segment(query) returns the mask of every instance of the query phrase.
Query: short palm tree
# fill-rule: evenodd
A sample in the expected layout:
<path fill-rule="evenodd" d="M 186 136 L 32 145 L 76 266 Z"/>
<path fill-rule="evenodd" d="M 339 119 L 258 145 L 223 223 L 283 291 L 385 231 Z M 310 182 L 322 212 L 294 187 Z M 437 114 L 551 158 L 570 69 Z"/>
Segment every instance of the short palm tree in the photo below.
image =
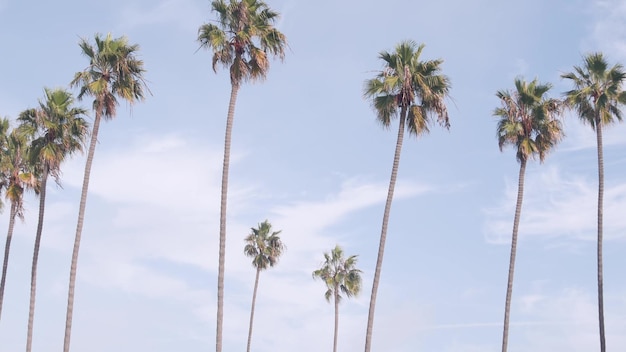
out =
<path fill-rule="evenodd" d="M 252 258 L 252 264 L 256 269 L 256 274 L 252 301 L 247 344 L 247 351 L 250 352 L 253 323 L 257 292 L 259 280 L 260 272 L 276 265 L 285 248 L 279 235 L 282 231 L 272 231 L 272 225 L 266 220 L 259 224 L 257 228 L 251 228 L 251 232 L 245 239 L 244 255 Z"/>
<path fill-rule="evenodd" d="M 28 149 L 28 140 L 27 136 L 14 129 L 8 135 L 4 134 L 5 138 L 2 142 L 4 148 L 0 151 L 0 181 L 5 189 L 5 198 L 10 202 L 10 208 L 9 223 L 5 247 L 2 275 L 0 282 L 0 314 L 2 309 L 8 264 L 10 248 L 14 227 L 16 217 L 24 220 L 23 194 L 25 190 L 30 189 L 37 191 L 38 183 L 34 173 L 27 159 Z M 6 131 L 9 125 L 8 121 L 2 120 L 0 123 L 0 132 Z"/>
<path fill-rule="evenodd" d="M 43 227 L 46 196 L 47 179 L 51 175 L 59 185 L 60 179 L 60 166 L 66 157 L 77 151 L 82 151 L 85 140 L 88 134 L 88 124 L 82 116 L 86 115 L 86 110 L 74 106 L 74 99 L 72 94 L 63 89 L 56 89 L 52 90 L 45 88 L 45 101 L 40 101 L 39 108 L 26 110 L 20 114 L 17 121 L 21 124 L 18 128 L 21 132 L 31 136 L 31 141 L 29 157 L 31 164 L 38 169 L 40 175 L 39 212 L 34 248 L 31 275 L 31 285 L 26 352 L 32 351 L 32 340 L 36 292 L 37 265 Z"/>
<path fill-rule="evenodd" d="M 115 117 L 119 97 L 130 104 L 143 100 L 147 88 L 143 77 L 145 72 L 143 61 L 136 57 L 139 46 L 135 44 L 129 44 L 126 37 L 113 38 L 110 34 L 103 36 L 96 34 L 94 38 L 94 45 L 83 38 L 79 45 L 83 54 L 88 58 L 89 64 L 85 70 L 76 73 L 71 85 L 80 89 L 78 96 L 79 100 L 89 96 L 94 98 L 93 107 L 95 115 L 88 152 L 83 181 L 75 239 L 73 250 L 70 274 L 66 323 L 64 342 L 64 352 L 69 352 L 70 344 L 74 295 L 77 264 L 83 225 L 91 169 L 95 151 L 100 123 L 102 118 L 109 120 Z"/>
<path fill-rule="evenodd" d="M 515 81 L 515 91 L 498 91 L 496 95 L 501 101 L 501 107 L 495 109 L 494 114 L 498 119 L 497 130 L 498 143 L 501 151 L 507 145 L 513 146 L 516 150 L 516 158 L 520 164 L 517 200 L 513 228 L 506 297 L 502 347 L 503 352 L 507 350 L 510 311 L 519 225 L 523 196 L 525 171 L 528 160 L 538 156 L 541 163 L 546 156 L 561 139 L 563 135 L 561 123 L 558 118 L 561 114 L 563 105 L 561 101 L 545 97 L 552 85 L 539 83 L 536 79 L 529 83 L 518 77 Z"/>
<path fill-rule="evenodd" d="M 338 245 L 329 253 L 324 253 L 325 260 L 322 264 L 321 268 L 313 272 L 313 278 L 319 278 L 326 284 L 327 290 L 325 293 L 326 300 L 330 302 L 332 298 L 334 305 L 334 329 L 333 352 L 337 352 L 338 330 L 339 304 L 342 298 L 342 294 L 349 298 L 358 295 L 361 289 L 361 270 L 356 268 L 357 259 L 357 255 L 353 255 L 345 258 L 342 248 Z"/>
<path fill-rule="evenodd" d="M 448 77 L 441 73 L 442 59 L 422 61 L 420 55 L 425 45 L 418 45 L 412 41 L 404 41 L 397 45 L 393 52 L 382 51 L 379 55 L 384 64 L 383 70 L 374 78 L 365 82 L 364 96 L 371 101 L 379 122 L 386 128 L 391 126 L 391 121 L 395 118 L 399 118 L 399 126 L 389 187 L 383 218 L 378 254 L 373 282 L 368 318 L 365 348 L 366 352 L 370 351 L 377 293 L 382 265 L 389 217 L 397 175 L 405 128 L 407 128 L 409 133 L 418 137 L 430 131 L 429 127 L 434 117 L 444 128 L 449 128 L 449 120 L 445 100 L 448 95 L 450 84 Z"/>
<path fill-rule="evenodd" d="M 226 123 L 225 142 L 221 190 L 218 279 L 217 316 L 216 329 L 216 352 L 222 352 L 223 306 L 227 199 L 231 138 L 237 95 L 242 83 L 249 81 L 259 81 L 265 79 L 270 66 L 268 55 L 284 59 L 284 51 L 287 44 L 284 34 L 277 30 L 273 25 L 280 15 L 276 12 L 271 10 L 262 0 L 213 0 L 211 4 L 213 12 L 217 13 L 217 24 L 204 24 L 199 28 L 198 39 L 200 46 L 213 52 L 212 65 L 214 72 L 219 65 L 228 68 L 230 73 L 231 91 Z"/>
<path fill-rule="evenodd" d="M 616 64 L 611 67 L 602 53 L 592 53 L 584 57 L 584 63 L 583 67 L 575 66 L 573 72 L 564 74 L 561 77 L 572 81 L 574 88 L 565 93 L 567 104 L 574 108 L 582 122 L 589 124 L 596 133 L 598 165 L 598 180 L 597 227 L 597 275 L 598 297 L 599 327 L 601 352 L 606 352 L 603 294 L 603 258 L 602 254 L 603 238 L 603 209 L 604 187 L 603 136 L 603 128 L 619 121 L 623 121 L 620 106 L 626 104 L 626 93 L 622 87 L 626 76 L 626 72 L 621 64 Z"/>

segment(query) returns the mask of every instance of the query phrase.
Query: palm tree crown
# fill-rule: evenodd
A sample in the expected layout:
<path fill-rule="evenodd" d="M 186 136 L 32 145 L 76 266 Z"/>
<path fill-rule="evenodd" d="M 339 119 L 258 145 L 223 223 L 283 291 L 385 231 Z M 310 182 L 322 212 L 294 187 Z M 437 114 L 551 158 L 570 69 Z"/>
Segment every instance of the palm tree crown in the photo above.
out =
<path fill-rule="evenodd" d="M 373 79 L 366 81 L 364 93 L 365 97 L 371 100 L 378 119 L 384 127 L 389 127 L 392 119 L 397 116 L 407 121 L 409 133 L 419 135 L 429 132 L 429 124 L 435 114 L 438 122 L 446 128 L 450 126 L 445 100 L 448 95 L 450 87 L 450 82 L 447 76 L 441 74 L 442 59 L 423 61 L 419 61 L 424 45 L 418 45 L 412 41 L 406 41 L 397 45 L 394 52 L 382 52 L 378 55 L 385 65 L 384 69 Z"/>
<path fill-rule="evenodd" d="M 231 0 L 227 2 L 223 0 L 213 0 L 212 5 L 212 10 L 217 13 L 217 24 L 205 24 L 200 27 L 198 37 L 201 47 L 213 51 L 212 66 L 215 72 L 219 64 L 230 69 L 230 77 L 232 85 L 238 85 L 243 82 L 249 80 L 255 81 L 264 79 L 269 69 L 269 61 L 267 55 L 269 54 L 283 59 L 286 45 L 286 36 L 273 26 L 280 14 L 271 10 L 265 2 L 257 0 Z"/>
<path fill-rule="evenodd" d="M 493 115 L 499 118 L 497 129 L 498 144 L 501 150 L 507 145 L 513 145 L 516 149 L 518 162 L 526 161 L 537 155 L 542 163 L 547 154 L 562 138 L 563 134 L 561 122 L 556 118 L 562 112 L 563 106 L 561 100 L 544 97 L 551 87 L 551 84 L 541 84 L 536 79 L 528 83 L 519 77 L 515 81 L 516 92 L 498 91 L 497 95 L 503 105 L 495 110 Z"/>
<path fill-rule="evenodd" d="M 32 136 L 29 158 L 33 164 L 46 168 L 46 172 L 53 176 L 58 184 L 59 178 L 60 165 L 67 156 L 77 151 L 83 151 L 85 140 L 88 135 L 88 123 L 82 116 L 86 114 L 86 110 L 78 107 L 74 107 L 74 98 L 70 93 L 62 89 L 52 89 L 44 88 L 46 99 L 39 102 L 39 109 L 30 109 L 21 113 L 18 118 L 20 124 L 18 128 L 21 132 Z"/>
<path fill-rule="evenodd" d="M 327 290 L 325 294 L 326 301 L 330 301 L 337 293 L 337 298 L 341 300 L 342 294 L 349 298 L 360 294 L 362 280 L 361 277 L 361 270 L 356 269 L 356 265 L 358 256 L 354 255 L 345 258 L 342 248 L 338 245 L 329 253 L 324 253 L 324 261 L 321 268 L 313 272 L 313 277 L 321 279 L 326 284 Z"/>
<path fill-rule="evenodd" d="M 251 232 L 245 239 L 246 244 L 244 248 L 245 255 L 252 258 L 252 264 L 256 269 L 264 270 L 275 265 L 285 249 L 285 246 L 278 235 L 282 232 L 280 231 L 273 231 L 270 223 L 266 220 L 259 224 L 257 228 L 251 228 Z"/>
<path fill-rule="evenodd" d="M 130 45 L 126 37 L 113 38 L 110 33 L 103 37 L 97 33 L 94 38 L 95 46 L 83 38 L 79 44 L 83 53 L 89 60 L 89 66 L 83 71 L 76 73 L 70 85 L 79 87 L 78 99 L 82 99 L 85 95 L 94 97 L 93 109 L 107 119 L 113 118 L 116 114 L 117 96 L 132 104 L 136 101 L 143 100 L 147 89 L 143 76 L 144 72 L 143 61 L 136 57 L 136 53 L 139 49 L 138 44 Z"/>
<path fill-rule="evenodd" d="M 32 166 L 28 161 L 29 147 L 29 136 L 16 129 L 14 129 L 7 137 L 6 147 L 0 160 L 0 168 L 4 174 L 4 179 L 6 183 L 5 197 L 15 209 L 15 216 L 23 220 L 24 216 L 23 197 L 25 190 L 31 189 L 38 193 L 39 189 L 39 184 Z"/>
<path fill-rule="evenodd" d="M 589 124 L 595 131 L 597 124 L 606 125 L 622 120 L 622 114 L 618 106 L 626 103 L 626 94 L 622 86 L 626 77 L 626 73 L 622 64 L 616 64 L 610 68 L 602 53 L 592 53 L 584 58 L 584 67 L 574 66 L 574 72 L 563 74 L 562 78 L 571 80 L 575 88 L 565 93 L 568 105 L 573 107 L 582 121 Z"/>

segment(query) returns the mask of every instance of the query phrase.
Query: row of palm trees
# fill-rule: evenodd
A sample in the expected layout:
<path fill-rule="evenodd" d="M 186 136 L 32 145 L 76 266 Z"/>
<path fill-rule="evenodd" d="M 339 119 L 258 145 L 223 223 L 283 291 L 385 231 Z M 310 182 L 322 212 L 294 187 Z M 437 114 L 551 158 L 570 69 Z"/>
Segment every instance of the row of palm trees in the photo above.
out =
<path fill-rule="evenodd" d="M 83 38 L 79 44 L 82 52 L 90 62 L 85 69 L 76 73 L 69 86 L 79 88 L 78 100 L 91 96 L 95 118 L 91 129 L 85 118 L 88 111 L 75 105 L 75 97 L 65 89 L 44 89 L 45 98 L 40 101 L 38 107 L 23 111 L 17 119 L 19 125 L 9 132 L 9 119 L 0 119 L 0 189 L 11 204 L 0 286 L 0 315 L 2 309 L 12 235 L 16 217 L 23 219 L 23 195 L 26 190 L 33 190 L 39 197 L 39 214 L 35 239 L 31 275 L 30 301 L 26 350 L 31 352 L 34 320 L 38 258 L 43 230 L 47 182 L 50 176 L 60 185 L 60 172 L 62 162 L 75 153 L 83 151 L 90 136 L 70 271 L 64 345 L 64 352 L 69 352 L 70 345 L 77 266 L 91 168 L 98 139 L 98 131 L 102 119 L 113 119 L 120 99 L 132 104 L 143 99 L 147 88 L 145 84 L 143 62 L 136 57 L 139 46 L 129 44 L 125 37 L 115 38 L 96 34 L 92 43 Z"/>
<path fill-rule="evenodd" d="M 528 161 L 538 156 L 540 162 L 544 161 L 546 156 L 562 139 L 564 135 L 560 118 L 566 108 L 573 109 L 583 123 L 589 124 L 596 133 L 598 169 L 597 234 L 597 266 L 598 314 L 600 345 L 600 352 L 606 352 L 603 289 L 603 207 L 604 185 L 603 146 L 602 132 L 605 127 L 622 120 L 621 105 L 626 104 L 626 93 L 623 89 L 626 73 L 621 63 L 610 66 L 602 53 L 592 53 L 584 57 L 582 66 L 575 66 L 573 72 L 563 74 L 561 77 L 573 82 L 573 89 L 564 93 L 564 99 L 548 98 L 546 95 L 552 85 L 539 83 L 536 79 L 529 83 L 519 78 L 515 80 L 515 91 L 500 91 L 496 94 L 501 101 L 501 107 L 494 110 L 494 116 L 498 117 L 497 133 L 500 150 L 507 145 L 515 147 L 517 160 L 520 164 L 517 200 L 513 227 L 507 287 L 502 345 L 502 352 L 507 351 L 510 310 L 519 224 L 523 198 L 525 169 Z"/>
<path fill-rule="evenodd" d="M 24 219 L 23 195 L 26 190 L 33 190 L 39 197 L 39 211 L 31 271 L 31 282 L 27 340 L 27 351 L 31 351 L 35 308 L 38 257 L 43 230 L 47 183 L 50 176 L 59 184 L 61 162 L 76 152 L 82 151 L 85 139 L 89 132 L 89 125 L 84 118 L 86 110 L 75 106 L 72 94 L 63 89 L 49 89 L 44 89 L 45 98 L 39 101 L 39 107 L 25 110 L 17 117 L 18 126 L 9 132 L 9 119 L 0 120 L 0 183 L 6 199 L 11 203 L 8 231 L 5 246 L 2 275 L 0 286 L 0 314 L 2 309 L 11 242 L 16 217 Z"/>
<path fill-rule="evenodd" d="M 597 136 L 599 186 L 598 195 L 598 246 L 597 253 L 599 329 L 601 352 L 606 351 L 603 305 L 602 254 L 603 197 L 604 181 L 602 142 L 602 129 L 616 120 L 622 121 L 620 106 L 626 103 L 626 93 L 621 89 L 626 75 L 620 63 L 610 67 L 601 53 L 594 53 L 584 57 L 584 65 L 561 77 L 573 82 L 574 88 L 565 94 L 564 100 L 545 97 L 551 86 L 535 80 L 527 82 L 520 78 L 515 80 L 515 91 L 498 91 L 497 96 L 503 105 L 493 112 L 500 119 L 497 126 L 498 143 L 501 150 L 505 145 L 512 145 L 517 149 L 516 158 L 520 164 L 518 194 L 513 228 L 502 345 L 503 352 L 507 350 L 510 309 L 516 249 L 523 194 L 524 178 L 527 161 L 537 156 L 542 163 L 547 154 L 563 137 L 560 117 L 566 108 L 574 109 L 582 121 L 591 125 Z M 446 102 L 450 88 L 450 79 L 440 71 L 443 60 L 421 60 L 421 54 L 425 47 L 410 40 L 399 43 L 392 52 L 382 51 L 379 55 L 384 67 L 375 77 L 365 82 L 364 97 L 370 101 L 378 119 L 383 127 L 389 127 L 394 119 L 399 119 L 397 138 L 387 198 L 384 209 L 379 246 L 370 300 L 364 352 L 370 352 L 377 294 L 382 266 L 389 219 L 405 131 L 417 137 L 427 134 L 434 122 L 449 130 L 450 125 Z M 222 352 L 222 340 L 227 197 L 230 150 L 237 93 L 245 81 L 259 81 L 265 79 L 269 68 L 269 55 L 282 59 L 287 45 L 285 36 L 273 26 L 279 15 L 260 0 L 213 0 L 210 5 L 217 18 L 215 23 L 204 24 L 199 28 L 198 39 L 201 47 L 213 52 L 212 64 L 214 71 L 221 65 L 230 70 L 231 94 L 227 116 L 221 192 L 216 340 L 216 352 Z"/>
<path fill-rule="evenodd" d="M 343 295 L 348 298 L 358 295 L 361 289 L 361 270 L 356 268 L 357 256 L 353 255 L 346 258 L 341 247 L 337 245 L 328 253 L 324 253 L 324 261 L 321 267 L 312 273 L 313 278 L 320 278 L 325 284 L 327 289 L 325 293 L 326 301 L 334 301 L 334 329 L 333 352 L 337 352 L 339 305 Z M 246 352 L 250 352 L 255 308 L 260 272 L 276 265 L 286 248 L 279 235 L 282 231 L 272 231 L 272 225 L 266 220 L 256 227 L 252 227 L 250 233 L 245 239 L 244 254 L 252 259 L 252 265 L 256 271 L 252 300 Z"/>

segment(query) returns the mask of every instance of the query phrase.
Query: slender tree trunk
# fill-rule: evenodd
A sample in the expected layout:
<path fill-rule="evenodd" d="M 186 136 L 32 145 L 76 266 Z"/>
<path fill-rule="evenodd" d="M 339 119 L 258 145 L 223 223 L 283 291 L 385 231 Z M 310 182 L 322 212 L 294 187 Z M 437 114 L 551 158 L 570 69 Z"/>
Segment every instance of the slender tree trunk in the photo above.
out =
<path fill-rule="evenodd" d="M 597 149 L 598 157 L 598 176 L 599 180 L 597 214 L 597 275 L 598 297 L 599 328 L 601 352 L 606 352 L 604 313 L 603 290 L 603 258 L 602 254 L 603 240 L 603 208 L 604 186 L 603 144 L 602 131 L 602 123 L 598 117 L 596 121 Z"/>
<path fill-rule="evenodd" d="M 523 197 L 525 172 L 526 166 L 526 160 L 521 160 L 520 165 L 518 184 L 518 190 L 516 208 L 515 212 L 512 236 L 509 268 L 507 286 L 504 321 L 502 347 L 502 352 L 506 352 L 508 345 L 509 320 L 514 277 L 515 262 L 517 247 L 518 233 Z"/>
<path fill-rule="evenodd" d="M 334 337 L 333 348 L 333 352 L 337 352 L 338 339 L 338 335 L 339 313 L 339 300 L 338 285 L 335 285 L 334 296 L 334 306 L 335 312 L 334 310 L 335 315 L 334 326 Z"/>
<path fill-rule="evenodd" d="M 230 100 L 228 110 L 225 137 L 224 157 L 223 164 L 221 190 L 220 229 L 219 242 L 219 255 L 218 278 L 218 288 L 216 334 L 216 352 L 222 352 L 222 347 L 223 315 L 224 297 L 225 250 L 226 232 L 227 197 L 228 187 L 228 180 L 230 159 L 231 139 L 237 96 L 239 88 L 239 83 L 232 83 Z"/>
<path fill-rule="evenodd" d="M 250 352 L 253 323 L 255 307 L 258 285 L 260 273 L 260 268 L 257 268 L 254 287 L 253 294 L 251 309 L 250 319 L 249 326 L 249 331 L 247 343 L 247 352 Z"/>
<path fill-rule="evenodd" d="M 4 295 L 6 279 L 10 249 L 13 232 L 17 210 L 17 205 L 12 202 L 11 204 L 10 219 L 9 224 L 5 246 L 4 258 L 3 262 L 2 275 L 0 282 L 0 317 L 1 317 Z"/>
<path fill-rule="evenodd" d="M 96 112 L 87 159 L 84 174 L 80 203 L 75 239 L 73 249 L 69 281 L 68 300 L 63 352 L 69 352 L 70 348 L 71 331 L 72 325 L 74 298 L 77 265 L 81 238 L 88 192 L 91 168 L 97 143 L 97 139 L 99 127 L 101 120 L 101 110 L 98 108 Z"/>
<path fill-rule="evenodd" d="M 34 247 L 31 274 L 31 283 L 30 298 L 28 324 L 27 337 L 26 351 L 31 352 L 32 348 L 32 341 L 34 318 L 36 294 L 37 265 L 42 233 L 44 217 L 46 192 L 48 173 L 48 168 L 44 166 L 44 169 L 41 182 L 41 189 L 39 197 L 40 202 L 39 205 L 39 214 Z"/>
<path fill-rule="evenodd" d="M 385 206 L 380 240 L 378 254 L 375 271 L 370 302 L 366 334 L 365 352 L 370 352 L 376 300 L 383 260 L 384 250 L 387 233 L 388 222 L 391 208 L 400 159 L 404 133 L 406 116 L 407 112 L 405 107 L 403 107 L 400 116 L 399 127 L 393 163 L 387 198 Z"/>

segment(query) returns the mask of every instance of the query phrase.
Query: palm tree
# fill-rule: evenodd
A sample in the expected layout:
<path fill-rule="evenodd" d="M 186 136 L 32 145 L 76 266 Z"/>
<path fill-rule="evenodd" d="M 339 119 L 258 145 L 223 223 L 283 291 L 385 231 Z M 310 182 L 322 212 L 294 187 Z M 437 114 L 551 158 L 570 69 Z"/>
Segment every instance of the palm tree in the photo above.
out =
<path fill-rule="evenodd" d="M 592 53 L 583 58 L 583 67 L 574 66 L 574 72 L 563 74 L 562 78 L 571 80 L 575 88 L 565 93 L 567 103 L 575 109 L 580 119 L 585 123 L 589 124 L 596 133 L 598 164 L 598 181 L 597 228 L 597 272 L 599 327 L 601 352 L 606 352 L 603 295 L 603 259 L 602 255 L 603 235 L 603 208 L 604 186 L 603 139 L 602 133 L 603 126 L 609 126 L 617 121 L 622 122 L 622 116 L 620 105 L 626 104 L 626 92 L 621 88 L 626 77 L 626 73 L 622 64 L 615 64 L 611 68 L 602 53 Z"/>
<path fill-rule="evenodd" d="M 227 199 L 231 138 L 237 95 L 241 84 L 247 81 L 259 81 L 265 79 L 269 69 L 268 54 L 283 59 L 286 42 L 285 36 L 273 26 L 280 14 L 271 10 L 263 1 L 257 0 L 212 0 L 212 9 L 217 15 L 217 24 L 203 24 L 198 30 L 198 39 L 200 46 L 213 52 L 212 67 L 215 73 L 219 64 L 230 70 L 231 92 L 227 116 L 221 190 L 218 280 L 217 318 L 216 327 L 216 352 L 222 352 L 223 305 Z"/>
<path fill-rule="evenodd" d="M 2 276 L 0 282 L 0 318 L 2 310 L 6 275 L 8 267 L 8 261 L 9 255 L 12 236 L 12 232 L 10 237 L 9 235 L 5 242 L 5 249 L 2 272 Z M 6 150 L 8 139 L 8 132 L 10 124 L 8 118 L 0 118 L 0 167 L 6 157 Z M 8 179 L 6 171 L 0 169 L 0 190 L 3 190 L 7 188 L 7 183 Z M 0 200 L 0 208 L 4 207 L 4 203 Z"/>
<path fill-rule="evenodd" d="M 512 92 L 506 91 L 498 91 L 496 95 L 501 101 L 501 107 L 495 109 L 493 115 L 499 118 L 497 129 L 498 144 L 501 151 L 507 144 L 516 147 L 516 158 L 520 164 L 517 200 L 513 228 L 506 298 L 502 348 L 503 352 L 507 351 L 510 310 L 519 225 L 523 196 L 525 171 L 528 160 L 538 156 L 541 163 L 549 153 L 561 139 L 563 135 L 561 123 L 558 118 L 562 111 L 563 104 L 560 100 L 544 97 L 552 85 L 539 83 L 536 79 L 529 83 L 518 77 L 515 81 L 516 90 Z"/>
<path fill-rule="evenodd" d="M 83 38 L 79 45 L 83 53 L 89 60 L 89 64 L 85 70 L 76 73 L 71 85 L 80 89 L 78 100 L 90 95 L 94 98 L 93 105 L 95 115 L 88 152 L 83 181 L 75 240 L 73 250 L 70 274 L 66 323 L 64 342 L 64 352 L 69 352 L 71 332 L 76 271 L 89 183 L 90 173 L 95 151 L 100 123 L 103 117 L 108 120 L 116 116 L 117 99 L 120 98 L 131 104 L 144 99 L 144 94 L 147 89 L 143 76 L 145 72 L 142 61 L 135 56 L 140 47 L 135 44 L 129 44 L 126 37 L 113 38 L 110 33 L 104 37 L 97 33 L 94 38 L 95 46 Z"/>
<path fill-rule="evenodd" d="M 20 133 L 14 129 L 9 135 L 4 134 L 5 138 L 2 142 L 4 148 L 0 151 L 0 168 L 2 188 L 6 188 L 5 198 L 11 203 L 9 219 L 9 223 L 5 248 L 2 275 L 0 282 L 0 314 L 2 309 L 10 249 L 14 226 L 16 217 L 24 220 L 23 194 L 26 189 L 33 189 L 37 192 L 38 182 L 27 161 L 28 145 L 28 140 L 26 135 Z M 9 125 L 8 120 L 3 119 L 0 123 L 0 131 L 6 133 Z"/>
<path fill-rule="evenodd" d="M 450 84 L 448 77 L 441 73 L 442 59 L 421 61 L 420 58 L 424 45 L 418 45 L 412 41 L 404 41 L 397 45 L 393 52 L 382 51 L 378 56 L 384 63 L 384 67 L 375 78 L 366 81 L 365 85 L 364 96 L 371 101 L 379 122 L 386 128 L 390 127 L 392 119 L 399 118 L 399 126 L 391 176 L 383 218 L 378 254 L 374 277 L 368 317 L 365 351 L 370 352 L 376 299 L 383 259 L 389 217 L 397 175 L 405 128 L 406 124 L 409 133 L 418 137 L 430 131 L 429 127 L 434 117 L 444 128 L 449 129 L 449 122 L 445 99 L 448 95 Z"/>
<path fill-rule="evenodd" d="M 37 265 L 43 227 L 45 207 L 47 179 L 51 175 L 59 185 L 60 181 L 60 165 L 67 156 L 77 151 L 82 151 L 84 143 L 88 133 L 88 124 L 81 116 L 86 114 L 86 110 L 74 106 L 74 99 L 72 95 L 63 89 L 45 89 L 46 101 L 40 101 L 38 109 L 30 109 L 21 113 L 17 120 L 22 124 L 17 129 L 32 137 L 29 156 L 30 161 L 33 166 L 39 169 L 40 175 L 39 213 L 34 248 L 31 275 L 31 287 L 26 351 L 30 352 L 32 348 L 32 339 L 36 292 Z"/>
<path fill-rule="evenodd" d="M 342 292 L 347 298 L 359 295 L 361 288 L 361 270 L 356 269 L 357 255 L 353 255 L 345 259 L 342 247 L 338 245 L 329 253 L 324 253 L 325 260 L 320 269 L 313 271 L 313 278 L 320 278 L 326 284 L 327 290 L 325 293 L 325 298 L 329 303 L 333 298 L 334 304 L 334 315 L 335 319 L 334 324 L 334 333 L 333 352 L 337 352 L 339 304 L 342 297 Z"/>
<path fill-rule="evenodd" d="M 260 272 L 275 265 L 286 248 L 278 235 L 282 231 L 272 231 L 272 225 L 266 220 L 259 224 L 257 228 L 251 228 L 251 232 L 245 239 L 246 244 L 244 248 L 244 254 L 252 259 L 252 264 L 256 269 L 256 274 L 252 302 L 247 345 L 247 352 L 250 352 L 251 341 L 253 322 L 258 285 Z"/>

